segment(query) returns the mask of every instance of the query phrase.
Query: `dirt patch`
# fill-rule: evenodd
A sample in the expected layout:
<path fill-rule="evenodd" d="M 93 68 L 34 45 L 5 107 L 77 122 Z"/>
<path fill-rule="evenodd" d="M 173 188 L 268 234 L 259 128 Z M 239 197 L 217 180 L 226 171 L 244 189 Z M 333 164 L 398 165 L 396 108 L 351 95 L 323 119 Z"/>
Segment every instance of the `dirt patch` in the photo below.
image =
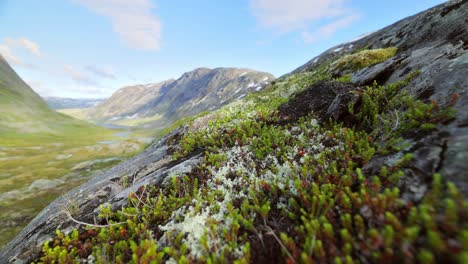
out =
<path fill-rule="evenodd" d="M 294 99 L 280 106 L 279 109 L 280 123 L 284 125 L 284 124 L 296 122 L 300 118 L 308 115 L 312 112 L 317 114 L 322 121 L 332 118 L 338 121 L 352 122 L 353 117 L 349 114 L 348 109 L 349 104 L 358 100 L 359 96 L 351 91 L 356 91 L 357 87 L 349 83 L 343 83 L 331 81 L 324 82 L 319 82 L 313 85 L 301 92 L 295 95 Z"/>

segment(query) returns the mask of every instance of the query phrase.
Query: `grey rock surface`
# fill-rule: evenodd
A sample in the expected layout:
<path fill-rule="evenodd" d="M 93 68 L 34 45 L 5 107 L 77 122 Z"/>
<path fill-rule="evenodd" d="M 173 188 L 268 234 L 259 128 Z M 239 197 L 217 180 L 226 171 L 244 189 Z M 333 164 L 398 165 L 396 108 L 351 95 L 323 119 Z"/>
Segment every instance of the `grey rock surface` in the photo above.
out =
<path fill-rule="evenodd" d="M 294 71 L 293 73 L 308 71 L 313 71 L 318 68 L 320 64 L 333 61 L 343 55 L 351 53 L 363 48 L 372 49 L 392 47 L 398 47 L 398 52 L 396 56 L 382 63 L 367 67 L 352 74 L 352 82 L 357 85 L 363 86 L 372 84 L 374 80 L 381 84 L 397 82 L 413 70 L 418 70 L 422 73 L 412 80 L 406 88 L 416 98 L 427 101 L 433 100 L 443 106 L 450 104 L 454 97 L 459 97 L 454 107 L 457 111 L 455 120 L 451 123 L 439 126 L 436 132 L 423 138 L 417 138 L 412 151 L 417 153 L 416 162 L 411 171 L 420 178 L 417 182 L 425 183 L 425 177 L 439 171 L 446 179 L 454 182 L 464 195 L 468 195 L 468 138 L 468 0 L 453 0 L 397 22 L 383 29 L 356 40 L 333 47 Z M 430 164 L 439 164 L 431 168 Z"/>

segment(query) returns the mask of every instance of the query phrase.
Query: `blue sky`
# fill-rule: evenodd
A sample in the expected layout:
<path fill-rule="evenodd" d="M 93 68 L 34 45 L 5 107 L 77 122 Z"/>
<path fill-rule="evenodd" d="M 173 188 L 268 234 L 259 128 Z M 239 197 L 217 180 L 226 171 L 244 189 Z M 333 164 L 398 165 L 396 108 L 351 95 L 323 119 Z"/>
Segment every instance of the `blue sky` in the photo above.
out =
<path fill-rule="evenodd" d="M 205 0 L 21 0 L 0 0 L 0 52 L 31 87 L 43 96 L 56 96 L 80 98 L 100 98 L 109 96 L 117 89 L 126 85 L 156 82 L 179 77 L 182 73 L 198 67 L 244 67 L 269 72 L 277 76 L 284 74 L 303 64 L 326 49 L 365 33 L 377 30 L 407 16 L 412 15 L 446 1 L 428 0 L 409 1 L 397 0 L 390 1 L 360 0 L 227 0 L 221 1 Z"/>

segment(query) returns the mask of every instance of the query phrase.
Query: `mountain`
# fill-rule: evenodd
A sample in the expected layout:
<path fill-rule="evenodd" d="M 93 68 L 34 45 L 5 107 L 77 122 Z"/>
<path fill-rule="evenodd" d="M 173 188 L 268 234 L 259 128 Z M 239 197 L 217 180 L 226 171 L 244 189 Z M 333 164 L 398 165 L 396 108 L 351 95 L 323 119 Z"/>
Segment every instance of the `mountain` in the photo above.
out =
<path fill-rule="evenodd" d="M 190 263 L 467 263 L 468 210 L 468 93 L 468 29 L 466 25 L 468 14 L 468 0 L 453 0 L 407 18 L 362 38 L 331 48 L 289 74 L 276 80 L 263 91 L 187 122 L 148 147 L 140 154 L 99 175 L 53 202 L 0 253 L 6 263 L 41 262 Z"/>
<path fill-rule="evenodd" d="M 65 115 L 56 112 L 50 109 L 44 100 L 36 93 L 23 81 L 11 67 L 4 58 L 0 54 L 0 133 L 35 133 L 42 132 L 53 133 L 65 127 L 75 125 L 84 125 L 85 123 L 71 118 Z"/>
<path fill-rule="evenodd" d="M 42 98 L 44 99 L 50 108 L 58 110 L 61 109 L 80 109 L 93 107 L 104 101 L 106 99 L 81 99 L 71 98 L 51 97 L 46 97 Z"/>
<path fill-rule="evenodd" d="M 139 120 L 149 122 L 154 126 L 160 127 L 181 118 L 194 115 L 203 111 L 214 110 L 236 99 L 245 97 L 248 92 L 258 91 L 275 78 L 270 74 L 247 69 L 229 68 L 219 68 L 213 69 L 199 68 L 186 73 L 176 80 L 171 79 L 163 82 L 125 87 L 115 92 L 109 99 L 90 109 L 87 113 L 88 118 L 99 122 L 127 124 L 133 120 Z"/>

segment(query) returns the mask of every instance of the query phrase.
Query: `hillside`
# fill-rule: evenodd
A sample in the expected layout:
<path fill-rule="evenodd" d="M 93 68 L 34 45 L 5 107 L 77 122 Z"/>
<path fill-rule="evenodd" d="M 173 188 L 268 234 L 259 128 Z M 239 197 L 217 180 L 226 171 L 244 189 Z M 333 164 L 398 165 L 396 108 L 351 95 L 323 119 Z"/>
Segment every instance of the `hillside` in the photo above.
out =
<path fill-rule="evenodd" d="M 16 235 L 49 203 L 64 193 L 88 180 L 96 172 L 117 163 L 121 160 L 140 151 L 147 143 L 143 141 L 144 135 L 129 131 L 111 130 L 82 121 L 74 119 L 49 109 L 47 105 L 15 72 L 0 55 L 0 213 L 0 249 Z M 0 257 L 0 263 L 4 262 Z"/>
<path fill-rule="evenodd" d="M 109 99 L 86 112 L 88 118 L 101 123 L 113 123 L 125 125 L 135 125 L 148 123 L 153 127 L 163 127 L 179 119 L 197 114 L 204 111 L 217 109 L 235 99 L 245 97 L 248 92 L 259 90 L 275 78 L 272 75 L 247 69 L 227 68 L 210 69 L 206 68 L 199 68 L 184 74 L 178 79 L 148 84 L 125 87 L 115 92 Z"/>
<path fill-rule="evenodd" d="M 261 90 L 187 122 L 147 148 L 143 152 L 105 172 L 53 202 L 0 253 L 0 259 L 7 263 L 16 261 L 53 263 L 338 263 L 468 263 L 468 163 L 468 118 L 468 59 L 468 30 L 466 23 L 468 0 L 455 0 L 442 4 L 359 39 L 333 47 Z"/>
<path fill-rule="evenodd" d="M 4 132 L 8 130 L 16 130 L 28 132 L 37 131 L 50 131 L 49 126 L 43 121 L 49 117 L 61 120 L 65 119 L 65 118 L 48 109 L 47 105 L 45 103 L 16 73 L 8 64 L 0 54 L 0 107 L 2 111 L 0 111 L 0 132 Z"/>
<path fill-rule="evenodd" d="M 71 118 L 63 114 L 58 113 L 50 109 L 44 100 L 37 94 L 22 80 L 0 54 L 0 137 L 1 135 L 0 143 L 6 142 L 11 138 L 18 138 L 22 134 L 30 136 L 36 134 L 62 134 L 72 129 L 95 129 L 96 131 L 103 130 L 88 123 Z"/>

